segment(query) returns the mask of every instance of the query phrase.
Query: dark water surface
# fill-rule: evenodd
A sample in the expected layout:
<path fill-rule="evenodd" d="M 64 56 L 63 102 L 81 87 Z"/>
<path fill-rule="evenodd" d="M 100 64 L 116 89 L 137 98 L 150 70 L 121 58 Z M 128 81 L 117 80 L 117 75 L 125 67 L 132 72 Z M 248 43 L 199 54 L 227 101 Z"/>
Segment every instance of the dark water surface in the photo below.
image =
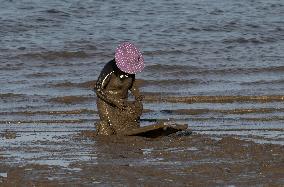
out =
<path fill-rule="evenodd" d="M 133 41 L 143 52 L 146 63 L 146 70 L 136 76 L 141 82 L 141 90 L 147 96 L 144 103 L 147 110 L 143 115 L 142 126 L 159 120 L 164 120 L 188 124 L 196 132 L 218 135 L 227 134 L 238 135 L 258 142 L 284 144 L 284 20 L 284 2 L 280 0 L 225 0 L 184 0 L 164 1 L 92 0 L 59 0 L 0 0 L 0 107 L 0 132 L 14 131 L 18 134 L 16 139 L 6 139 L 0 136 L 3 147 L 27 145 L 34 140 L 52 140 L 52 136 L 64 136 L 87 129 L 95 129 L 93 124 L 98 118 L 92 86 L 104 64 L 113 58 L 115 47 L 124 40 Z M 4 152 L 14 158 L 25 159 L 32 156 L 23 154 L 16 150 Z"/>

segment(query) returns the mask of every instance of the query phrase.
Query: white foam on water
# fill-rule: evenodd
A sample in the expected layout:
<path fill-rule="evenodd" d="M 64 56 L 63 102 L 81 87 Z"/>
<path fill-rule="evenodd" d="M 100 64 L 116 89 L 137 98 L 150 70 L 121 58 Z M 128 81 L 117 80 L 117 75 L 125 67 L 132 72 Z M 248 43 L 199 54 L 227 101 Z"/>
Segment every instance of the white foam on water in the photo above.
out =
<path fill-rule="evenodd" d="M 6 173 L 0 173 L 0 177 L 2 177 L 7 178 L 8 174 Z"/>

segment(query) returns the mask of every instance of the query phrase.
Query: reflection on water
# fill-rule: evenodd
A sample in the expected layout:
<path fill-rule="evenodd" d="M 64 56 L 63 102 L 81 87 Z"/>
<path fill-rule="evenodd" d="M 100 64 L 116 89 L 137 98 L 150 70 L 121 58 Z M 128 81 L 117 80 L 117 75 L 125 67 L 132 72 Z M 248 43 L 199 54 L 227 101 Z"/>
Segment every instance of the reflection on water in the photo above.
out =
<path fill-rule="evenodd" d="M 70 167 L 70 164 L 77 162 L 82 162 L 91 161 L 94 165 L 97 161 L 96 148 L 93 141 L 89 141 L 79 142 L 72 139 L 74 132 L 60 132 L 56 131 L 54 132 L 47 130 L 52 130 L 45 128 L 46 132 L 18 132 L 17 137 L 10 139 L 3 137 L 0 140 L 1 154 L 5 159 L 5 163 L 8 163 L 12 165 L 18 165 L 23 166 L 29 164 L 39 164 L 44 165 L 59 166 L 65 168 L 69 170 L 76 170 L 76 168 Z"/>

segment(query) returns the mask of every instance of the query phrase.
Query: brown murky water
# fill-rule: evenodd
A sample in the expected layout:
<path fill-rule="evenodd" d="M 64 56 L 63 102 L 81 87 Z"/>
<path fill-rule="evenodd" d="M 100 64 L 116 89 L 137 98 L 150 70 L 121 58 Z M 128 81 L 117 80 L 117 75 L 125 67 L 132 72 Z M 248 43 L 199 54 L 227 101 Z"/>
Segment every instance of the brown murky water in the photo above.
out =
<path fill-rule="evenodd" d="M 284 59 L 283 52 L 284 44 L 283 23 L 284 4 L 281 0 L 237 1 L 185 1 L 96 1 L 90 0 L 50 1 L 36 0 L 28 1 L 0 0 L 0 97 L 0 181 L 14 181 L 9 177 L 20 175 L 24 182 L 36 176 L 35 181 L 39 186 L 43 181 L 52 184 L 74 182 L 79 178 L 83 184 L 114 185 L 132 184 L 139 179 L 143 184 L 162 185 L 167 184 L 167 180 L 182 181 L 176 185 L 184 186 L 188 179 L 199 178 L 195 184 L 222 185 L 259 185 L 251 179 L 257 175 L 253 167 L 241 177 L 228 177 L 228 173 L 223 173 L 222 178 L 214 182 L 214 176 L 205 172 L 202 167 L 212 167 L 212 159 L 225 163 L 217 166 L 224 169 L 226 164 L 233 165 L 238 159 L 234 157 L 224 159 L 220 155 L 197 162 L 198 172 L 191 174 L 191 158 L 197 151 L 200 158 L 207 153 L 198 150 L 212 146 L 204 143 L 196 151 L 192 142 L 195 138 L 202 142 L 206 136 L 215 138 L 217 148 L 210 151 L 226 150 L 226 147 L 217 146 L 219 139 L 229 135 L 258 143 L 269 143 L 278 154 L 283 153 L 284 135 Z M 115 47 L 121 42 L 126 40 L 133 41 L 142 49 L 146 63 L 146 70 L 137 75 L 141 90 L 145 94 L 144 109 L 141 124 L 147 125 L 161 121 L 187 123 L 194 132 L 205 136 L 182 137 L 186 143 L 185 148 L 180 148 L 177 141 L 169 147 L 164 144 L 167 139 L 149 141 L 156 145 L 147 145 L 148 140 L 141 139 L 137 149 L 121 150 L 127 152 L 130 156 L 102 151 L 109 144 L 100 144 L 97 140 L 85 138 L 75 138 L 83 131 L 95 130 L 94 124 L 98 119 L 94 93 L 92 88 L 103 65 L 113 58 Z M 251 156 L 259 160 L 241 160 L 250 163 L 283 163 L 283 158 L 279 156 L 255 157 L 253 151 Z M 143 154 L 143 149 L 150 150 L 150 155 L 159 150 L 166 155 L 170 152 L 167 148 L 187 153 L 167 157 L 150 156 L 150 160 Z M 263 175 L 262 182 L 270 183 L 264 178 L 276 177 L 275 184 L 283 184 L 283 178 L 277 177 L 284 171 L 271 166 L 271 170 L 276 168 L 272 175 Z M 98 169 L 97 180 L 86 174 L 92 167 Z M 114 178 L 114 171 L 123 171 L 121 176 L 132 176 L 125 180 Z M 255 145 L 265 152 L 270 150 L 270 146 L 250 143 L 252 149 Z M 107 175 L 103 169 L 104 165 L 113 166 L 114 170 Z M 164 169 L 159 178 L 150 169 L 159 168 Z M 137 175 L 127 173 L 131 164 Z M 121 145 L 126 140 L 119 140 L 117 146 Z M 239 164 L 240 168 L 245 170 L 245 165 Z M 102 163 L 96 160 L 105 157 Z M 245 147 L 248 143 L 238 142 Z M 150 182 L 145 182 L 146 175 Z M 50 174 L 54 169 L 56 174 Z M 238 183 L 242 180 L 248 183 Z M 164 182 L 158 182 L 165 178 Z M 208 179 L 208 183 L 203 182 Z"/>

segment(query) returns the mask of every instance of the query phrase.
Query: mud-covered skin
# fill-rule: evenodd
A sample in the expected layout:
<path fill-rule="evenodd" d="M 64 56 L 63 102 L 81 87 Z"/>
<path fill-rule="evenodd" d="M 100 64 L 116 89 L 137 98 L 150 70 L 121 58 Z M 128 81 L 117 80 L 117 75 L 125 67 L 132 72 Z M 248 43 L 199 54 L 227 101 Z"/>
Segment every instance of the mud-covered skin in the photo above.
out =
<path fill-rule="evenodd" d="M 117 134 L 122 134 L 126 131 L 131 129 L 139 127 L 140 117 L 142 115 L 143 107 L 142 102 L 138 101 L 133 101 L 135 102 L 127 102 L 127 106 L 125 110 L 119 111 L 113 115 L 115 115 L 115 116 L 112 122 L 113 122 L 112 126 Z"/>
<path fill-rule="evenodd" d="M 139 127 L 139 118 L 142 112 L 143 108 L 141 101 L 141 96 L 139 90 L 135 84 L 135 75 L 125 73 L 118 69 L 114 59 L 106 64 L 98 78 L 95 87 L 95 91 L 98 97 L 97 102 L 97 106 L 99 114 L 100 120 L 97 124 L 97 134 L 102 135 L 108 135 L 115 134 L 121 132 L 126 129 L 126 124 L 133 124 L 129 126 L 135 127 Z M 127 101 L 129 89 L 134 96 L 136 101 L 134 103 Z"/>

